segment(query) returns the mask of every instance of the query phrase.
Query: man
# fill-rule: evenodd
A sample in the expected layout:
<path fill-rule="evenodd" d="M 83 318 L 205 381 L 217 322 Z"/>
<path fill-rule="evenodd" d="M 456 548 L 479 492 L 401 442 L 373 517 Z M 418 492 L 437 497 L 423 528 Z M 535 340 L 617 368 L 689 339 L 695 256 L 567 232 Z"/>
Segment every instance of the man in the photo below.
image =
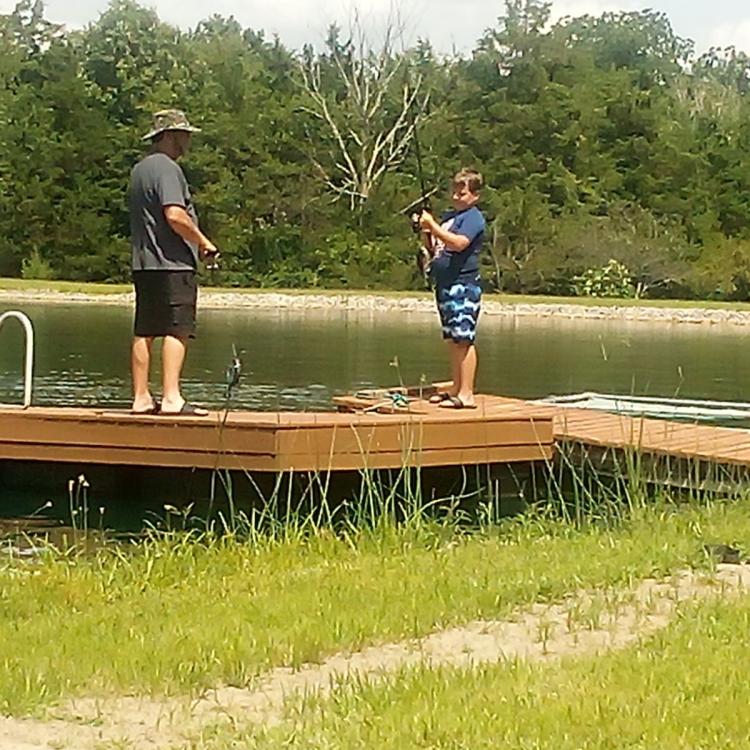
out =
<path fill-rule="evenodd" d="M 154 114 L 153 129 L 142 139 L 152 141 L 152 151 L 138 163 L 132 171 L 129 192 L 133 279 L 136 297 L 134 331 L 131 354 L 131 365 L 134 395 L 131 412 L 141 414 L 205 416 L 207 411 L 186 401 L 181 394 L 180 380 L 188 339 L 194 337 L 197 293 L 196 271 L 199 257 L 212 259 L 218 256 L 216 247 L 200 230 L 185 175 L 176 161 L 188 151 L 192 133 L 200 130 L 190 125 L 184 113 L 178 110 L 165 110 Z M 157 403 L 150 392 L 149 379 L 152 344 L 156 337 L 162 337 L 162 401 Z"/>

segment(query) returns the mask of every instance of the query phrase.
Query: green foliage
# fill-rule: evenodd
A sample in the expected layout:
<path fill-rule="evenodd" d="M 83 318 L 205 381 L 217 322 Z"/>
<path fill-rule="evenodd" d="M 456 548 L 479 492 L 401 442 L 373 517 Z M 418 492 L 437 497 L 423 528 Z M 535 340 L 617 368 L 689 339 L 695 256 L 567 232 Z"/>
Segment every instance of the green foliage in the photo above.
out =
<path fill-rule="evenodd" d="M 750 240 L 731 240 L 719 237 L 696 262 L 691 270 L 691 284 L 701 296 L 709 299 L 750 300 Z"/>
<path fill-rule="evenodd" d="M 636 296 L 630 272 L 623 264 L 611 258 L 604 267 L 588 269 L 575 279 L 577 294 L 582 296 L 630 298 Z"/>
<path fill-rule="evenodd" d="M 731 49 L 694 56 L 691 42 L 675 35 L 665 14 L 649 10 L 568 18 L 549 26 L 550 3 L 533 0 L 509 0 L 495 27 L 486 31 L 469 57 L 440 58 L 426 41 L 400 52 L 391 38 L 373 48 L 362 28 L 332 29 L 319 50 L 310 44 L 295 52 L 232 19 L 212 16 L 187 33 L 172 27 L 132 0 L 114 0 L 97 21 L 84 30 L 66 31 L 45 19 L 41 2 L 22 0 L 11 14 L 0 15 L 0 275 L 51 274 L 61 279 L 117 281 L 128 279 L 128 221 L 125 194 L 129 171 L 145 150 L 140 140 L 155 109 L 179 105 L 204 129 L 184 162 L 204 228 L 221 248 L 224 264 L 215 281 L 229 285 L 418 288 L 422 282 L 412 270 L 413 243 L 402 210 L 420 196 L 421 184 L 412 141 L 413 117 L 418 116 L 424 178 L 436 212 L 448 206 L 447 179 L 461 165 L 476 165 L 485 175 L 484 208 L 490 225 L 483 265 L 489 286 L 501 291 L 570 295 L 611 258 L 629 269 L 638 296 L 745 299 L 750 293 L 745 246 L 750 234 L 750 57 Z"/>
<path fill-rule="evenodd" d="M 332 234 L 327 240 L 314 254 L 316 262 L 318 278 L 322 285 L 332 287 L 342 287 L 350 285 L 356 288 L 371 288 L 380 284 L 386 286 L 403 286 L 411 276 L 411 263 L 400 254 L 388 240 L 380 240 L 365 241 L 352 229 Z"/>
<path fill-rule="evenodd" d="M 23 279 L 44 280 L 55 279 L 54 271 L 51 265 L 41 257 L 39 251 L 34 250 L 28 258 L 23 259 L 21 266 L 21 276 Z"/>

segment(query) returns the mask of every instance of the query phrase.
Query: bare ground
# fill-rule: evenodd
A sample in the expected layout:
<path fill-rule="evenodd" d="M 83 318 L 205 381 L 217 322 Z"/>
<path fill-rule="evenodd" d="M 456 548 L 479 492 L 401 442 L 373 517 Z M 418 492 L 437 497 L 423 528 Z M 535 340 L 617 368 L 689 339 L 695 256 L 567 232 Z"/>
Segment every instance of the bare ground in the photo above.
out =
<path fill-rule="evenodd" d="M 274 724 L 283 720 L 285 699 L 298 695 L 314 693 L 326 697 L 343 678 L 352 677 L 372 681 L 407 666 L 469 666 L 515 659 L 538 661 L 589 655 L 625 647 L 669 625 L 679 603 L 710 598 L 734 596 L 750 592 L 750 566 L 720 565 L 712 576 L 686 570 L 666 580 L 646 579 L 630 590 L 614 589 L 578 592 L 555 604 L 536 604 L 503 621 L 480 621 L 434 633 L 422 639 L 376 646 L 352 654 L 336 654 L 320 664 L 308 664 L 299 669 L 279 668 L 268 673 L 249 688 L 224 687 L 211 690 L 196 700 L 135 697 L 79 698 L 50 710 L 46 720 L 0 717 L 0 750 L 100 750 L 103 746 L 144 750 L 162 750 L 179 747 L 209 725 L 225 722 L 231 725 Z"/>

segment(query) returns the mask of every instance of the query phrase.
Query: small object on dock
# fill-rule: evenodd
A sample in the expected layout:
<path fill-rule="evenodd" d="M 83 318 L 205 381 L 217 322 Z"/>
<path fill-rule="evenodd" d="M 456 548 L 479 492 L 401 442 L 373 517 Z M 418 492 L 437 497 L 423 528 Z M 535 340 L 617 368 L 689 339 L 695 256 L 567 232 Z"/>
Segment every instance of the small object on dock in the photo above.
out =
<path fill-rule="evenodd" d="M 336 396 L 332 399 L 339 412 L 359 413 L 375 413 L 391 414 L 401 412 L 406 412 L 416 414 L 423 414 L 427 412 L 425 406 L 428 399 L 436 394 L 446 391 L 452 386 L 452 382 L 448 381 L 414 386 L 403 386 L 375 389 L 361 389 L 350 395 Z"/>
<path fill-rule="evenodd" d="M 364 413 L 376 412 L 384 408 L 391 414 L 399 410 L 409 411 L 410 404 L 410 400 L 404 393 L 398 392 L 389 392 L 385 394 L 385 398 L 364 409 Z"/>
<path fill-rule="evenodd" d="M 717 563 L 724 564 L 730 564 L 737 565 L 742 564 L 743 560 L 741 550 L 726 544 L 704 544 L 703 549 L 707 556 L 714 558 Z"/>
<path fill-rule="evenodd" d="M 377 396 L 363 396 L 358 393 L 351 396 L 337 396 L 332 399 L 340 412 L 369 414 L 373 413 L 388 414 L 404 413 L 417 414 L 424 414 L 427 410 L 420 408 L 421 400 L 410 398 L 401 392 L 385 392 Z"/>

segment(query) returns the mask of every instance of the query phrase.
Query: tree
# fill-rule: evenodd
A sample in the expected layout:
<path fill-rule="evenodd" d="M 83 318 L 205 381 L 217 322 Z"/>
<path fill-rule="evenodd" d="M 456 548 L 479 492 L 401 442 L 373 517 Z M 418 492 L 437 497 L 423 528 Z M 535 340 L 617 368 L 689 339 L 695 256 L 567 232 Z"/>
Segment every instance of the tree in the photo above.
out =
<path fill-rule="evenodd" d="M 307 46 L 300 57 L 299 69 L 306 100 L 301 109 L 312 119 L 312 129 L 324 142 L 324 148 L 316 148 L 311 157 L 320 178 L 337 199 L 346 198 L 352 210 L 361 210 L 385 175 L 402 164 L 413 139 L 416 126 L 427 105 L 429 96 L 422 91 L 422 78 L 418 74 L 413 80 L 409 79 L 406 56 L 395 54 L 394 46 L 397 39 L 396 26 L 389 22 L 382 42 L 377 49 L 373 48 L 360 24 L 355 17 L 348 40 L 341 42 L 339 27 L 330 26 L 325 54 L 318 56 Z"/>

